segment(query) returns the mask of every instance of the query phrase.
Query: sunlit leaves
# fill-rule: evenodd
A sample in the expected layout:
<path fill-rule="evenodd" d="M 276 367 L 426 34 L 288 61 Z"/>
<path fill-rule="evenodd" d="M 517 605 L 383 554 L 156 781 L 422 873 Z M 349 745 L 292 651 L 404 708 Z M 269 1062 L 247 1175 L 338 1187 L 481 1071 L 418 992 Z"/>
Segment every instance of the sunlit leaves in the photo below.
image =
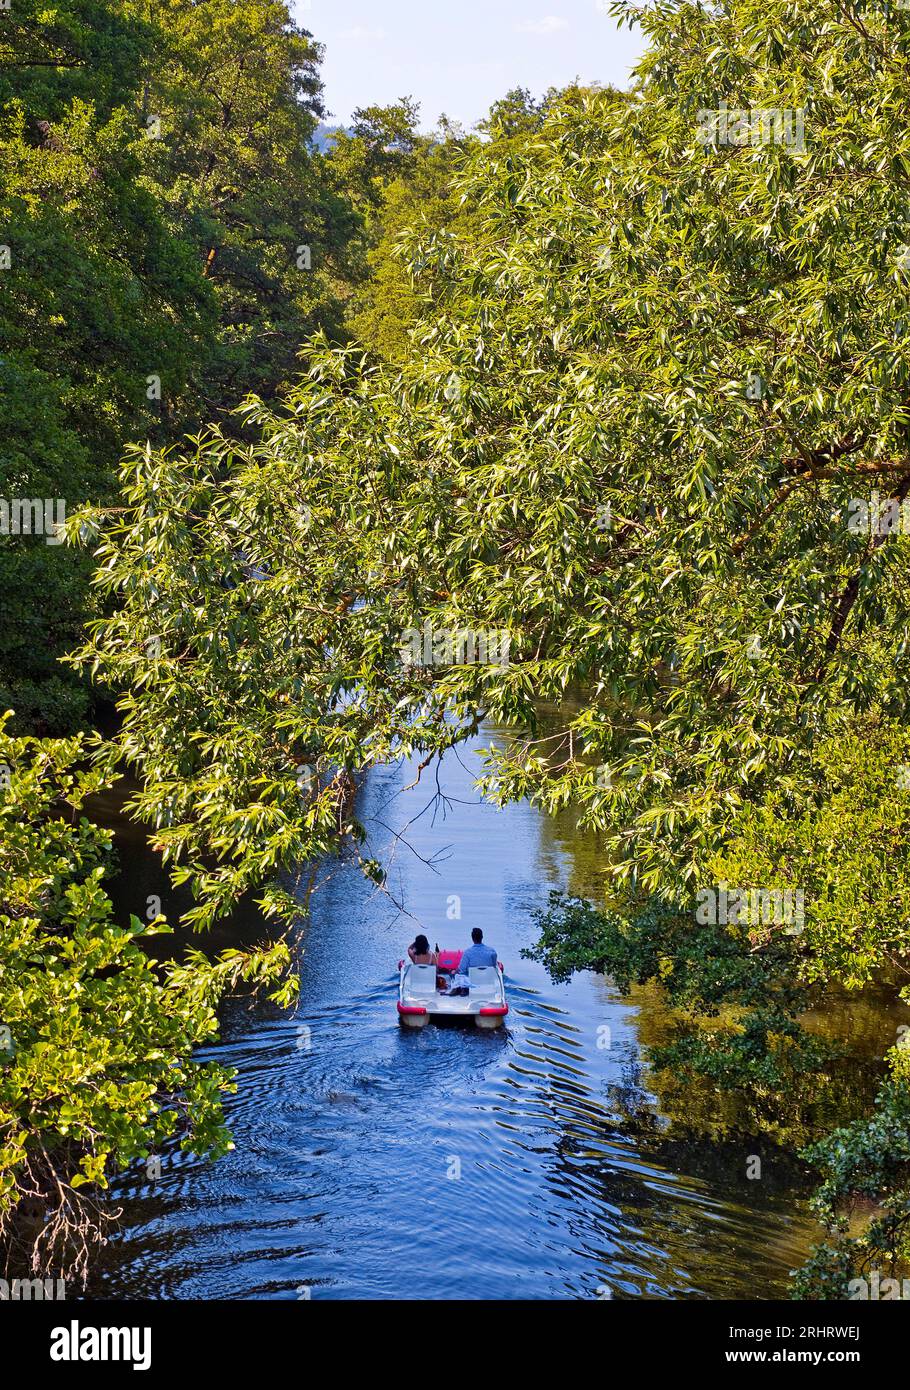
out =
<path fill-rule="evenodd" d="M 0 1066 L 0 1236 L 5 1235 L 12 1210 L 24 1190 L 41 1196 L 50 1219 L 35 1251 L 36 1268 L 69 1268 L 82 1276 L 88 1251 L 102 1233 L 94 1206 L 81 1207 L 71 1191 L 106 1186 L 114 1173 L 174 1139 L 198 1153 L 223 1153 L 229 1142 L 221 1109 L 221 1094 L 232 1087 L 232 1072 L 215 1064 L 192 1061 L 192 1049 L 217 1035 L 216 1007 L 223 995 L 242 982 L 268 987 L 279 1002 L 288 1003 L 292 983 L 284 977 L 289 955 L 283 943 L 248 952 L 228 952 L 214 962 L 192 952 L 182 964 L 159 964 L 136 938 L 168 933 L 165 922 L 144 923 L 134 916 L 126 929 L 114 922 L 103 882 L 111 867 L 111 834 L 90 824 L 82 812 L 85 797 L 101 788 L 102 773 L 87 769 L 82 742 L 13 739 L 0 723 L 0 760 L 10 778 L 0 791 L 0 1022 L 13 1038 L 12 1056 Z"/>

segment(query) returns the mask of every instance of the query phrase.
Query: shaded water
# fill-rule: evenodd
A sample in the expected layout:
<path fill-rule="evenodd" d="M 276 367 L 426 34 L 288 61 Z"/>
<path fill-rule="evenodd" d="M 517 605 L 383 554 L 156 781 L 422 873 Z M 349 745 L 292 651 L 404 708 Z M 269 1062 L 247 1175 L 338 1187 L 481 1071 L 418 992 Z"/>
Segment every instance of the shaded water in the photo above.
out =
<path fill-rule="evenodd" d="M 161 1156 L 161 1176 L 149 1182 L 143 1166 L 126 1175 L 115 1192 L 124 1213 L 121 1233 L 109 1248 L 89 1296 L 191 1298 L 621 1298 L 625 1296 L 763 1298 L 784 1295 L 788 1271 L 801 1261 L 814 1234 L 803 1205 L 771 1163 L 763 1181 L 748 1181 L 743 1146 L 667 1147 L 657 1104 L 642 1074 L 635 1007 L 590 973 L 559 987 L 519 952 L 536 938 L 532 912 L 578 871 L 564 832 L 527 804 L 501 810 L 478 803 L 472 784 L 476 757 L 445 758 L 439 782 L 449 802 L 429 806 L 436 783 L 402 790 L 415 776 L 408 766 L 373 773 L 358 804 L 378 857 L 392 861 L 389 890 L 419 922 L 396 915 L 396 906 L 349 865 L 331 864 L 301 936 L 301 995 L 294 1017 L 232 1005 L 219 1043 L 205 1054 L 238 1068 L 238 1091 L 225 1105 L 237 1148 L 215 1165 L 172 1151 Z M 491 1033 L 454 1026 L 401 1031 L 395 1012 L 397 961 L 417 929 L 442 945 L 462 946 L 477 923 L 504 960 L 511 1011 L 506 1029 Z M 161 870 L 135 845 L 129 848 L 118 892 L 140 914 Z M 461 920 L 447 920 L 454 896 L 460 898 Z M 628 1124 L 630 1107 L 648 1123 Z"/>

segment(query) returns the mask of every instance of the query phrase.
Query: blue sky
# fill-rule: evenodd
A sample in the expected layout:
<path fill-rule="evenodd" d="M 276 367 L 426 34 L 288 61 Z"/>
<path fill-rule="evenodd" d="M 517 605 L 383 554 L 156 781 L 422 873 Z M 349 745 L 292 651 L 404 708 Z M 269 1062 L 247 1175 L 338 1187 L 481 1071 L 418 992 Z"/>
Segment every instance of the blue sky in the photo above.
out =
<path fill-rule="evenodd" d="M 576 77 L 624 86 L 643 44 L 639 33 L 619 30 L 600 0 L 408 0 L 289 0 L 294 17 L 326 47 L 322 71 L 326 104 L 333 122 L 346 123 L 355 107 L 389 103 L 410 94 L 421 103 L 421 127 L 431 130 L 442 112 L 469 128 L 510 88 L 523 85 L 539 96 L 550 86 L 563 86 Z"/>

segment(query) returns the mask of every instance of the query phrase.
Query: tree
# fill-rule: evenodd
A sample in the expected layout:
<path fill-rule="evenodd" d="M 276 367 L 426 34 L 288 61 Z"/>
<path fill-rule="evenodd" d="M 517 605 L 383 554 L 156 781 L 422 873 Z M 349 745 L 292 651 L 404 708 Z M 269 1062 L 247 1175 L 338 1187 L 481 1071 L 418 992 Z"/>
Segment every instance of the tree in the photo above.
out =
<path fill-rule="evenodd" d="M 0 148 L 0 218 L 6 250 L 0 276 L 0 331 L 3 341 L 0 401 L 0 494 L 10 508 L 16 499 L 49 499 L 55 514 L 89 500 L 112 502 L 116 461 L 130 432 L 163 437 L 170 410 L 179 416 L 186 407 L 188 384 L 209 350 L 214 326 L 213 296 L 193 266 L 191 247 L 173 237 L 152 195 L 141 186 L 130 120 L 123 112 L 99 123 L 93 107 L 76 101 L 60 122 L 41 128 L 14 102 L 5 109 L 6 137 Z M 87 613 L 87 566 L 46 535 L 15 535 L 10 524 L 0 538 L 0 577 L 6 601 L 0 643 L 0 702 L 17 710 L 20 726 L 53 732 L 76 727 L 87 716 L 88 694 L 56 660 L 77 639 Z"/>
<path fill-rule="evenodd" d="M 51 10 L 34 0 L 19 0 L 0 15 L 0 108 L 12 99 L 20 100 L 36 119 L 54 123 L 65 117 L 74 101 L 93 105 L 101 122 L 133 100 L 143 67 L 162 40 L 158 23 L 145 21 L 135 8 L 109 0 L 59 0 Z"/>
<path fill-rule="evenodd" d="M 366 258 L 370 274 L 355 296 L 357 311 L 349 316 L 350 329 L 355 336 L 388 362 L 406 363 L 411 351 L 409 333 L 428 312 L 426 288 L 408 266 L 409 245 L 428 234 L 461 236 L 468 235 L 473 210 L 462 199 L 457 175 L 472 142 L 461 135 L 441 132 L 443 138 L 423 137 L 415 142 L 409 166 L 382 188 L 381 204 L 368 219 L 367 228 L 372 244 Z"/>
<path fill-rule="evenodd" d="M 174 233 L 194 246 L 198 272 L 214 292 L 218 307 L 218 345 L 202 376 L 197 421 L 226 414 L 245 390 L 270 395 L 293 373 L 300 341 L 318 328 L 341 333 L 341 304 L 351 272 L 348 245 L 359 229 L 350 199 L 331 180 L 324 160 L 310 143 L 323 111 L 318 66 L 322 50 L 307 31 L 292 22 L 284 0 L 208 0 L 195 4 L 175 0 L 163 5 L 148 4 L 147 19 L 160 25 L 164 41 L 143 73 L 141 114 L 143 177 L 166 210 Z"/>
<path fill-rule="evenodd" d="M 460 175 L 467 157 L 481 143 L 442 116 L 436 135 L 420 136 L 416 133 L 417 111 L 403 102 L 404 113 L 373 108 L 367 113 L 358 113 L 349 147 L 367 146 L 361 157 L 362 168 L 370 167 L 370 151 L 382 151 L 388 164 L 372 177 L 367 220 L 369 276 L 355 294 L 349 322 L 353 335 L 389 362 L 405 364 L 412 350 L 408 336 L 421 320 L 432 318 L 434 305 L 445 295 L 435 278 L 425 276 L 421 245 L 436 238 L 443 246 L 448 239 L 463 245 L 482 233 L 473 202 L 464 192 Z M 585 90 L 575 85 L 560 92 L 553 88 L 537 102 L 526 89 L 514 89 L 492 107 L 488 117 L 476 127 L 487 136 L 487 161 L 494 146 L 498 157 L 506 158 L 513 142 L 519 151 L 529 136 L 541 130 L 548 111 L 559 101 L 565 104 L 582 99 Z M 408 139 L 402 129 L 405 116 L 414 125 Z"/>
<path fill-rule="evenodd" d="M 387 554 L 382 515 L 399 482 L 395 445 L 377 452 L 386 405 L 375 370 L 358 377 L 362 389 L 349 443 L 359 452 L 336 474 L 321 457 L 300 448 L 297 420 L 305 413 L 316 432 L 334 433 L 337 412 L 351 411 L 349 386 L 364 364 L 355 351 L 329 348 L 315 348 L 308 385 L 276 413 L 262 402 L 250 402 L 243 412 L 245 424 L 260 427 L 260 443 L 249 447 L 216 430 L 194 439 L 192 451 L 133 449 L 124 464 L 121 503 L 112 513 L 96 508 L 72 519 L 69 535 L 96 534 L 97 581 L 110 615 L 93 623 L 89 643 L 73 658 L 121 695 L 118 730 L 97 754 L 112 776 L 123 762 L 133 767 L 142 784 L 129 808 L 153 829 L 152 841 L 196 900 L 185 921 L 204 927 L 256 888 L 264 912 L 292 921 L 306 905 L 319 862 L 343 848 L 352 849 L 366 875 L 383 881 L 354 813 L 353 792 L 359 772 L 410 750 L 437 752 L 458 742 L 462 732 L 435 718 L 428 671 L 402 663 L 399 615 L 408 613 L 409 591 L 419 585 L 418 559 Z M 303 895 L 287 890 L 289 876 L 304 877 Z"/>
<path fill-rule="evenodd" d="M 40 740 L 11 737 L 0 722 L 0 1236 L 9 1263 L 27 1262 L 32 1271 L 84 1279 L 91 1254 L 110 1221 L 97 1200 L 112 1174 L 178 1140 L 183 1149 L 216 1155 L 230 1147 L 219 1098 L 233 1087 L 231 1069 L 192 1060 L 192 1048 L 217 1036 L 216 1005 L 241 980 L 270 987 L 274 999 L 287 1004 L 293 987 L 281 978 L 289 957 L 284 943 L 246 953 L 229 951 L 213 962 L 192 950 L 182 964 L 157 962 L 140 943 L 170 932 L 164 920 L 116 925 L 102 881 L 111 868 L 111 833 L 92 825 L 81 813 L 85 797 L 102 785 L 99 775 L 86 771 L 82 740 Z M 38 1221 L 21 1219 L 24 1207 L 37 1208 Z"/>
<path fill-rule="evenodd" d="M 4 345 L 0 371 L 0 494 L 10 507 L 16 499 L 59 499 L 68 506 L 114 502 L 117 464 L 131 438 L 162 443 L 226 413 L 245 389 L 273 396 L 293 369 L 300 340 L 320 326 L 340 335 L 363 223 L 337 171 L 309 145 L 321 107 L 317 46 L 281 3 L 241 4 L 236 0 L 170 0 L 163 5 L 125 0 L 67 0 L 50 12 L 27 1 L 0 15 L 0 162 L 0 327 Z M 5 533 L 0 538 L 0 578 L 8 604 L 0 644 L 0 705 L 15 707 L 19 728 L 54 733 L 68 732 L 88 719 L 88 692 L 58 661 L 73 646 L 90 611 L 86 565 L 73 552 Z"/>

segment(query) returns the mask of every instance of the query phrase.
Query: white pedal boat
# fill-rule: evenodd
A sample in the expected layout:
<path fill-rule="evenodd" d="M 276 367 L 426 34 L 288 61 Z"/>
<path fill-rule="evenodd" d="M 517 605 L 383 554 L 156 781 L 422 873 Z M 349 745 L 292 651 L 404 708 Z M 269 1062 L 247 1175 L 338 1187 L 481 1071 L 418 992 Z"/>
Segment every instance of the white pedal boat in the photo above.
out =
<path fill-rule="evenodd" d="M 480 1028 L 491 1029 L 501 1026 L 509 1010 L 505 995 L 502 964 L 469 969 L 469 992 L 465 995 L 451 995 L 451 983 L 461 959 L 461 951 L 439 951 L 439 965 L 416 965 L 407 958 L 399 962 L 399 994 L 397 1007 L 400 1023 L 406 1027 L 421 1028 L 431 1021 L 447 1018 L 471 1020 Z M 439 988 L 439 982 L 445 983 L 446 989 Z"/>

